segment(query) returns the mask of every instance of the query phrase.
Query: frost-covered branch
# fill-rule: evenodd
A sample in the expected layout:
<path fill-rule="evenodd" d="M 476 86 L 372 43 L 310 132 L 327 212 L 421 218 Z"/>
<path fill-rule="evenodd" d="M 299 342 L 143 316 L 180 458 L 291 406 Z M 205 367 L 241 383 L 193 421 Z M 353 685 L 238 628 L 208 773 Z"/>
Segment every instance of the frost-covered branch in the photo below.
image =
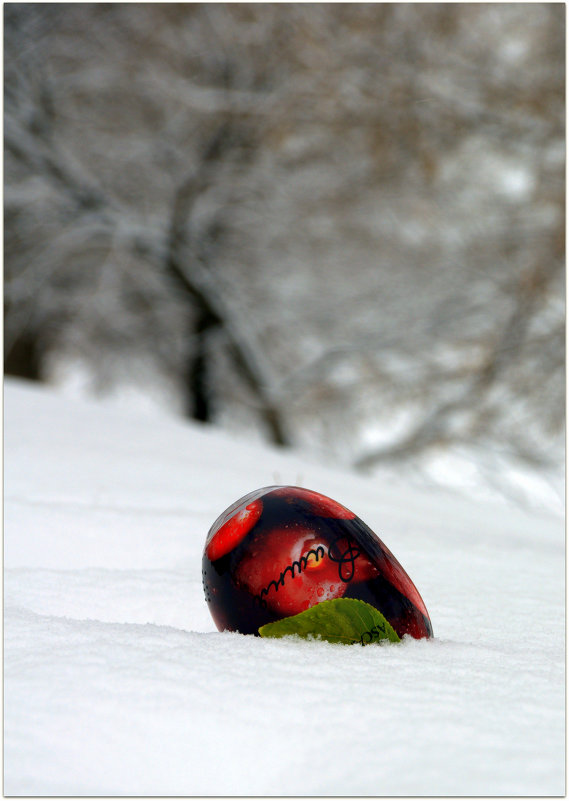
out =
<path fill-rule="evenodd" d="M 192 209 L 196 201 L 210 184 L 212 167 L 231 132 L 224 127 L 209 148 L 199 173 L 190 175 L 178 188 L 173 205 L 166 263 L 167 272 L 197 306 L 199 344 L 188 370 L 192 406 L 200 419 L 210 420 L 208 396 L 211 391 L 207 360 L 207 340 L 210 329 L 217 327 L 222 329 L 237 374 L 246 382 L 253 393 L 256 403 L 274 442 L 281 445 L 291 444 L 284 424 L 283 415 L 273 390 L 274 380 L 263 349 L 255 343 L 245 326 L 225 299 L 219 285 L 210 270 L 211 250 L 205 243 L 203 234 L 190 233 Z"/>

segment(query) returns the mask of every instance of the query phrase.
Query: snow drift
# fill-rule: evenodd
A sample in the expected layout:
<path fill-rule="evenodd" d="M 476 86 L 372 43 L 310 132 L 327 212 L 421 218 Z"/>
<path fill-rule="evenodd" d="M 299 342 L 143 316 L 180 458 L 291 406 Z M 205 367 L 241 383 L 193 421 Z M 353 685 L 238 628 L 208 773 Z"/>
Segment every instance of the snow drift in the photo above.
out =
<path fill-rule="evenodd" d="M 324 467 L 300 455 L 254 445 L 206 427 L 69 400 L 22 383 L 5 382 L 5 791 L 7 795 L 484 795 L 562 795 L 564 791 L 564 524 L 559 516 L 473 500 L 438 489 L 427 492 L 395 480 L 381 483 Z M 250 490 L 274 483 L 300 484 L 331 496 L 355 511 L 382 538 L 412 576 L 430 611 L 436 638 L 363 648 L 289 639 L 269 640 L 216 631 L 204 601 L 201 583 L 201 553 L 208 528 L 222 510 Z"/>

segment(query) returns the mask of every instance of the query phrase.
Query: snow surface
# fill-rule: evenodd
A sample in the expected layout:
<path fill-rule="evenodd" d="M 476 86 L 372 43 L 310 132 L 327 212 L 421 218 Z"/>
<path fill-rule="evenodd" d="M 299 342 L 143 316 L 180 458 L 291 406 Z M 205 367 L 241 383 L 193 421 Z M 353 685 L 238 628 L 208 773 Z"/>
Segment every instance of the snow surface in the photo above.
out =
<path fill-rule="evenodd" d="M 423 491 L 396 480 L 382 483 L 322 466 L 299 454 L 262 447 L 209 428 L 65 398 L 22 382 L 5 382 L 5 794 L 18 795 L 564 795 L 564 705 L 564 521 L 559 516 L 469 500 L 444 490 Z M 201 552 L 209 526 L 228 505 L 252 489 L 275 483 L 301 484 L 329 495 L 358 513 L 385 541 L 415 581 L 430 611 L 435 639 L 362 647 L 287 639 L 269 640 L 216 631 L 202 595 Z"/>

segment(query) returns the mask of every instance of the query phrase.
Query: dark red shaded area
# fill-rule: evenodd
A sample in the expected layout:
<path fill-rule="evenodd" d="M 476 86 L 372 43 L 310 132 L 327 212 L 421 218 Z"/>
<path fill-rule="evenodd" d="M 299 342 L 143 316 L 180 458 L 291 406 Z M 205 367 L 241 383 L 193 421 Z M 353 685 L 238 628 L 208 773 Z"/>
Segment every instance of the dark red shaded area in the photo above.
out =
<path fill-rule="evenodd" d="M 324 495 L 314 491 L 298 487 L 281 487 L 273 490 L 272 495 L 283 498 L 288 504 L 299 506 L 304 511 L 314 515 L 339 519 L 353 519 L 357 516 L 345 507 L 332 499 Z"/>
<path fill-rule="evenodd" d="M 384 554 L 385 560 L 382 566 L 382 572 L 391 584 L 403 595 L 409 599 L 412 603 L 424 616 L 428 617 L 428 613 L 425 605 L 418 591 L 408 575 L 398 561 L 382 542 L 382 550 Z"/>

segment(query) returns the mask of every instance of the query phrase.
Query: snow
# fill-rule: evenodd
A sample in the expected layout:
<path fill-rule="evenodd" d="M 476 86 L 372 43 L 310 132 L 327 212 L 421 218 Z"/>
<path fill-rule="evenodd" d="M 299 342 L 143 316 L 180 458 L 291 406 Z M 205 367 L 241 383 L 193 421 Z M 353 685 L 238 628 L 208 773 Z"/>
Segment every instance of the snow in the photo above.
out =
<path fill-rule="evenodd" d="M 396 476 L 382 483 L 323 466 L 300 454 L 264 447 L 207 427 L 69 398 L 18 381 L 5 382 L 5 795 L 564 795 L 564 775 L 564 522 L 560 515 L 466 498 L 443 489 L 410 487 Z M 363 648 L 289 639 L 269 640 L 216 631 L 202 595 L 201 553 L 209 526 L 228 505 L 252 489 L 275 483 L 299 483 L 329 495 L 358 513 L 384 540 L 412 576 L 428 606 L 436 638 Z"/>

